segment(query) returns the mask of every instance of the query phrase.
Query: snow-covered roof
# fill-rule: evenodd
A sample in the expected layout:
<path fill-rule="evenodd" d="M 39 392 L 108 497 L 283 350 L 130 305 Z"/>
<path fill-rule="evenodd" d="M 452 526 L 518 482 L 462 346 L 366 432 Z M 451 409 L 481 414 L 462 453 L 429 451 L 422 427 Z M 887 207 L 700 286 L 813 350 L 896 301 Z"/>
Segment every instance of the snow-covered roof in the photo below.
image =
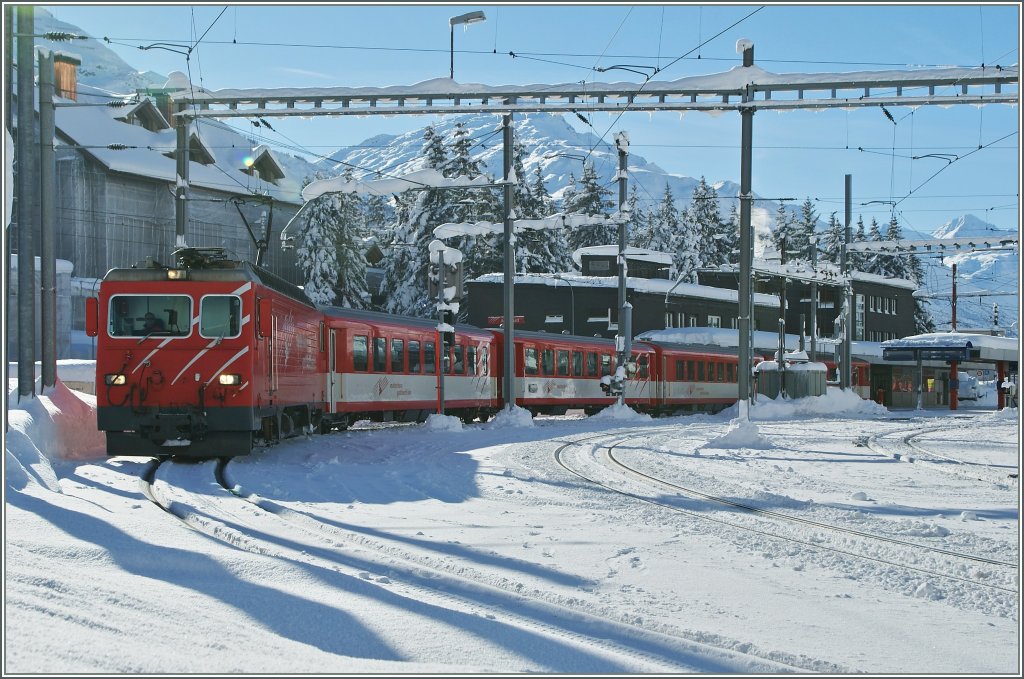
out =
<path fill-rule="evenodd" d="M 881 342 L 882 350 L 917 349 L 976 349 L 979 360 L 998 361 L 1019 361 L 1019 338 L 1003 337 L 983 334 L 950 332 L 923 334 Z"/>
<path fill-rule="evenodd" d="M 631 247 L 626 247 L 625 252 L 626 258 L 637 260 L 670 265 L 672 264 L 672 255 L 653 250 Z M 580 248 L 572 253 L 573 262 L 580 267 L 583 256 L 618 256 L 619 249 L 617 245 L 604 245 Z"/>
<path fill-rule="evenodd" d="M 634 291 L 656 294 L 666 294 L 732 302 L 738 302 L 738 292 L 730 289 L 678 282 L 670 280 L 627 277 L 627 288 Z M 605 277 L 564 274 L 516 274 L 514 284 L 529 284 L 557 286 L 567 283 L 576 287 L 607 288 L 618 288 L 618 276 Z M 777 308 L 779 304 L 778 297 L 770 294 L 754 293 L 754 305 Z M 480 276 L 468 282 L 493 283 L 503 283 L 503 273 L 492 273 Z"/>
<path fill-rule="evenodd" d="M 57 106 L 55 113 L 55 124 L 59 137 L 78 146 L 110 171 L 134 175 L 173 184 L 177 175 L 176 161 L 164 154 L 173 154 L 177 147 L 176 131 L 172 129 L 153 131 L 117 119 L 125 115 L 123 109 L 100 106 L 68 106 Z M 189 168 L 189 181 L 193 186 L 236 194 L 267 193 L 276 200 L 294 204 L 301 203 L 300 191 L 303 177 L 286 176 L 275 184 L 260 181 L 244 172 L 244 159 L 252 154 L 254 148 L 243 135 L 218 121 L 202 120 L 192 126 L 192 138 L 202 144 L 214 162 L 208 166 L 192 161 Z M 114 144 L 126 146 L 121 150 L 114 150 L 107 146 Z M 55 97 L 57 103 L 73 103 L 68 100 Z"/>

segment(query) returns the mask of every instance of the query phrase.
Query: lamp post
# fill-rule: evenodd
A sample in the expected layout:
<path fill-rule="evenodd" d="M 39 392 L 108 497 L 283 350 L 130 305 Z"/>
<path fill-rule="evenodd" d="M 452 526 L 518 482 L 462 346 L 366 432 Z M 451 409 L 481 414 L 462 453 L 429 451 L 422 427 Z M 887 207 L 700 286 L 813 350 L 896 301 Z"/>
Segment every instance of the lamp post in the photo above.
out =
<path fill-rule="evenodd" d="M 449 18 L 450 32 L 450 78 L 454 81 L 454 25 L 467 25 L 485 21 L 486 17 L 482 11 L 476 11 Z"/>
<path fill-rule="evenodd" d="M 553 279 L 565 282 L 570 287 L 570 331 L 572 335 L 575 335 L 575 311 L 574 292 L 574 288 L 569 280 L 565 278 L 560 274 L 553 274 Z"/>

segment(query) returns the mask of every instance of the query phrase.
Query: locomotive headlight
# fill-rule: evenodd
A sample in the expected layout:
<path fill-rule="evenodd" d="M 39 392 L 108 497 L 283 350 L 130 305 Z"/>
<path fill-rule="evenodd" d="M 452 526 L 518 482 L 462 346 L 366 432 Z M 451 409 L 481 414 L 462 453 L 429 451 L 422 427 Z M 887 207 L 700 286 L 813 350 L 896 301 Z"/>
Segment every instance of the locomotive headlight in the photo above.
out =
<path fill-rule="evenodd" d="M 108 385 L 124 385 L 126 382 L 126 376 L 123 374 L 105 374 L 105 383 Z"/>
<path fill-rule="evenodd" d="M 187 277 L 187 270 L 183 269 L 167 269 L 167 276 L 169 280 L 185 280 Z"/>
<path fill-rule="evenodd" d="M 221 374 L 219 377 L 219 383 L 222 385 L 237 385 L 241 384 L 241 376 L 237 374 Z"/>

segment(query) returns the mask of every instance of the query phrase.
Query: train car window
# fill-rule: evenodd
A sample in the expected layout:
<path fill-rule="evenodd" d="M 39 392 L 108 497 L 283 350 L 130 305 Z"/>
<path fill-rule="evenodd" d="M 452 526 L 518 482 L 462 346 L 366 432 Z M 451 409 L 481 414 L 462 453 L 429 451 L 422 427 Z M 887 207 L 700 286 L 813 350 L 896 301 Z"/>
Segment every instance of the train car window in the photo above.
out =
<path fill-rule="evenodd" d="M 703 361 L 697 361 L 696 364 L 697 372 L 695 381 L 700 382 L 705 381 L 705 365 Z"/>
<path fill-rule="evenodd" d="M 417 374 L 421 372 L 420 341 L 410 340 L 407 347 L 408 355 L 408 370 L 410 373 Z"/>
<path fill-rule="evenodd" d="M 188 295 L 114 295 L 110 300 L 108 319 L 108 332 L 111 337 L 146 336 L 187 336 L 191 333 L 192 301 Z M 236 311 L 235 331 L 231 336 L 238 336 L 238 315 Z M 237 303 L 239 298 L 231 296 Z"/>
<path fill-rule="evenodd" d="M 637 360 L 637 376 L 641 379 L 649 379 L 649 357 L 645 354 L 641 354 Z"/>
<path fill-rule="evenodd" d="M 487 347 L 482 347 L 481 375 L 489 375 L 489 351 Z"/>
<path fill-rule="evenodd" d="M 551 349 L 544 349 L 542 352 L 542 373 L 545 375 L 554 375 L 554 351 Z"/>
<path fill-rule="evenodd" d="M 596 353 L 588 352 L 587 355 L 587 376 L 592 377 L 598 376 L 598 357 Z"/>
<path fill-rule="evenodd" d="M 727 382 L 731 383 L 736 382 L 736 377 L 735 370 L 736 366 L 730 363 L 726 365 L 727 375 Z"/>
<path fill-rule="evenodd" d="M 569 350 L 558 350 L 557 357 L 557 370 L 559 375 L 565 376 L 569 375 Z"/>
<path fill-rule="evenodd" d="M 578 377 L 583 375 L 583 353 L 575 351 L 572 354 L 572 375 Z"/>
<path fill-rule="evenodd" d="M 435 342 L 424 342 L 424 360 L 423 364 L 425 372 L 428 374 L 436 374 L 436 363 Z"/>
<path fill-rule="evenodd" d="M 611 356 L 608 354 L 601 354 L 600 358 L 601 362 L 601 372 L 600 370 L 602 376 L 609 376 L 612 374 L 611 365 Z"/>
<path fill-rule="evenodd" d="M 386 339 L 381 337 L 374 337 L 373 354 L 373 372 L 386 372 Z"/>
<path fill-rule="evenodd" d="M 468 374 L 475 375 L 477 371 L 477 349 L 474 345 L 467 348 L 467 366 Z"/>
<path fill-rule="evenodd" d="M 404 372 L 404 340 L 400 339 L 391 339 L 391 372 Z"/>
<path fill-rule="evenodd" d="M 353 369 L 356 371 L 366 371 L 368 367 L 368 340 L 367 336 L 353 336 L 353 348 L 352 352 L 353 360 Z"/>
<path fill-rule="evenodd" d="M 685 363 L 681 360 L 677 360 L 675 368 L 676 372 L 676 381 L 685 381 L 685 372 L 684 374 L 685 367 Z"/>
<path fill-rule="evenodd" d="M 725 382 L 725 364 L 720 362 L 717 365 L 717 382 Z"/>
<path fill-rule="evenodd" d="M 201 337 L 222 339 L 237 337 L 240 333 L 241 302 L 240 298 L 234 295 L 207 295 L 200 300 L 200 318 L 199 329 Z"/>
<path fill-rule="evenodd" d="M 696 381 L 695 368 L 695 363 L 693 360 L 689 360 L 685 362 L 687 368 L 686 377 L 687 381 Z"/>
<path fill-rule="evenodd" d="M 537 350 L 533 347 L 527 347 L 524 351 L 524 370 L 526 375 L 534 375 L 538 374 Z"/>
<path fill-rule="evenodd" d="M 453 372 L 456 374 L 464 374 L 465 368 L 463 360 L 464 348 L 461 344 L 457 344 L 453 346 L 454 361 Z"/>

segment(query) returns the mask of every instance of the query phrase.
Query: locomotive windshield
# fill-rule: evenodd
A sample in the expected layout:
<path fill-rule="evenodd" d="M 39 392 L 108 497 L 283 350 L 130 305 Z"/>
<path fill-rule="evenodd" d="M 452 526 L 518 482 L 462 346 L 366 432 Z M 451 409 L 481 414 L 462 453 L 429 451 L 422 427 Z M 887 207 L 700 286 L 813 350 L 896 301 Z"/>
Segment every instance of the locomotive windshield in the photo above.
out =
<path fill-rule="evenodd" d="M 200 303 L 200 333 L 201 337 L 218 338 L 229 338 L 238 336 L 240 332 L 240 318 L 241 302 L 239 297 L 232 295 L 208 295 L 203 297 Z"/>
<path fill-rule="evenodd" d="M 164 336 L 184 336 L 189 334 L 192 302 L 188 295 L 116 295 L 111 297 L 108 318 L 108 330 L 111 337 L 120 337 L 157 335 Z"/>

